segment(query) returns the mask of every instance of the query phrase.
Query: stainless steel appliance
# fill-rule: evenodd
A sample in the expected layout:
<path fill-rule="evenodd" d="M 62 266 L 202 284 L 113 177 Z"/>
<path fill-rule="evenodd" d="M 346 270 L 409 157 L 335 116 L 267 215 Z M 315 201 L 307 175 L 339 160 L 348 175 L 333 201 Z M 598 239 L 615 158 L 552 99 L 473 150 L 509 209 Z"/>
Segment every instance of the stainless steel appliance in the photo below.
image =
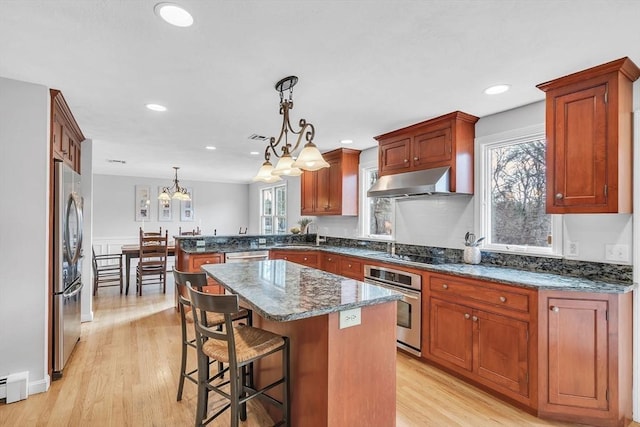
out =
<path fill-rule="evenodd" d="M 225 253 L 225 263 L 247 262 L 256 261 L 269 260 L 269 251 L 264 250 L 262 251 L 253 251 L 237 252 L 233 252 Z"/>
<path fill-rule="evenodd" d="M 83 217 L 82 212 L 82 199 L 80 195 L 80 176 L 63 162 L 54 162 L 54 249 L 53 253 L 54 267 L 53 308 L 53 379 L 59 379 L 73 349 L 80 337 L 81 309 L 81 290 L 83 286 L 81 278 Z"/>
<path fill-rule="evenodd" d="M 397 318 L 397 346 L 402 349 L 420 357 L 421 353 L 421 275 L 383 267 L 365 265 L 364 270 L 365 282 L 388 288 L 401 293 L 403 295 L 402 299 L 398 301 Z"/>

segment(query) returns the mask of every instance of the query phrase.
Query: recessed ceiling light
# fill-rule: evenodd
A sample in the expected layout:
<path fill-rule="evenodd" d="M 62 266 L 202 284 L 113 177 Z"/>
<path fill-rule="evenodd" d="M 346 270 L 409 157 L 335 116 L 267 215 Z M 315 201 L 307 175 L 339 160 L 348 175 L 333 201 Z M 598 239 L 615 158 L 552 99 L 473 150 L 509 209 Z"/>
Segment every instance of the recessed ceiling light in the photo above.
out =
<path fill-rule="evenodd" d="M 168 23 L 175 26 L 182 27 L 190 27 L 193 23 L 193 18 L 190 13 L 181 7 L 175 4 L 171 3 L 158 3 L 154 8 L 155 13 Z"/>
<path fill-rule="evenodd" d="M 250 155 L 257 155 L 261 154 L 257 151 L 254 151 L 250 152 Z"/>
<path fill-rule="evenodd" d="M 485 94 L 492 95 L 504 93 L 510 89 L 510 85 L 506 84 L 499 84 L 486 88 L 484 91 Z"/>
<path fill-rule="evenodd" d="M 205 148 L 208 150 L 216 150 L 216 147 L 212 146 L 206 146 Z"/>
<path fill-rule="evenodd" d="M 162 112 L 167 111 L 167 109 L 165 106 L 157 104 L 149 103 L 151 104 L 146 104 L 146 108 L 153 111 Z"/>
<path fill-rule="evenodd" d="M 344 139 L 339 142 L 342 144 L 352 144 L 353 142 L 353 140 L 349 139 Z"/>

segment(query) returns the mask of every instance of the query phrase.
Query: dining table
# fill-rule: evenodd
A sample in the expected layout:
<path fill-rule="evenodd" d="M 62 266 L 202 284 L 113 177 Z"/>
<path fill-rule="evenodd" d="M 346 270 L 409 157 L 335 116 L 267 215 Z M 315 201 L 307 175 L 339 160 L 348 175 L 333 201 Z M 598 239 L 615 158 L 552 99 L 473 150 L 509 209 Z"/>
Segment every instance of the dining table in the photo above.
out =
<path fill-rule="evenodd" d="M 125 257 L 126 284 L 126 289 L 125 294 L 128 295 L 130 281 L 131 259 L 135 258 L 139 258 L 140 250 L 140 244 L 127 244 L 121 246 L 121 252 Z M 168 256 L 175 256 L 176 248 L 174 242 L 170 242 L 167 248 L 168 252 Z"/>

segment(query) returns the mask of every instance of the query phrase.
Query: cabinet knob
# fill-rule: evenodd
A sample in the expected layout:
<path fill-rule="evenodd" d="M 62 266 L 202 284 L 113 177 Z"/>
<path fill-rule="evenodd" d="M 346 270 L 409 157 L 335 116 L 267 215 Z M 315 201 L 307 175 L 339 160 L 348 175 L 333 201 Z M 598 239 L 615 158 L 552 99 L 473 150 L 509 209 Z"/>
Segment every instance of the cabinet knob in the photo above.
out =
<path fill-rule="evenodd" d="M 304 261 L 307 261 L 307 257 L 304 257 Z"/>
<path fill-rule="evenodd" d="M 469 319 L 470 318 L 470 314 L 466 313 L 464 315 L 465 319 Z"/>
<path fill-rule="evenodd" d="M 448 289 L 448 285 L 447 284 L 443 284 L 442 287 L 444 289 Z"/>
<path fill-rule="evenodd" d="M 284 260 L 288 260 L 288 257 L 285 256 L 284 258 L 283 256 Z"/>
<path fill-rule="evenodd" d="M 500 301 L 504 303 L 507 300 L 506 297 L 502 296 L 498 299 L 500 299 Z"/>
<path fill-rule="evenodd" d="M 404 159 L 404 163 L 408 163 L 410 161 L 408 159 Z"/>
<path fill-rule="evenodd" d="M 478 321 L 478 317 L 474 315 L 473 317 L 472 315 L 472 319 L 475 323 L 476 322 Z"/>
<path fill-rule="evenodd" d="M 332 258 L 328 258 L 328 261 L 332 261 Z"/>
<path fill-rule="evenodd" d="M 559 200 L 562 199 L 563 199 L 563 194 L 561 193 L 557 193 L 555 196 L 555 198 Z"/>
<path fill-rule="evenodd" d="M 550 310 L 553 312 L 557 312 L 555 313 L 559 312 L 559 307 L 555 306 L 551 306 Z"/>
<path fill-rule="evenodd" d="M 348 268 L 351 268 L 353 266 L 350 264 L 348 264 Z"/>
<path fill-rule="evenodd" d="M 418 161 L 420 159 L 418 157 L 414 157 L 413 159 L 414 161 Z"/>

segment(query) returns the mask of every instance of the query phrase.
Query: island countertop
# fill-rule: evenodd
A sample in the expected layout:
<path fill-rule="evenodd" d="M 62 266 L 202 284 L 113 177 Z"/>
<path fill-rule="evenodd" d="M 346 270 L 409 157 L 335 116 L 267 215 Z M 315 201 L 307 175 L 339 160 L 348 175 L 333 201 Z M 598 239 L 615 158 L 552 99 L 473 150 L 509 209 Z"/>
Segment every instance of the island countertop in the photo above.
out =
<path fill-rule="evenodd" d="M 376 305 L 401 299 L 400 293 L 375 285 L 366 283 L 283 260 L 270 260 L 244 263 L 218 264 L 203 265 L 202 269 L 211 277 L 224 287 L 250 304 L 252 309 L 265 319 L 282 322 L 318 316 L 364 306 Z"/>

